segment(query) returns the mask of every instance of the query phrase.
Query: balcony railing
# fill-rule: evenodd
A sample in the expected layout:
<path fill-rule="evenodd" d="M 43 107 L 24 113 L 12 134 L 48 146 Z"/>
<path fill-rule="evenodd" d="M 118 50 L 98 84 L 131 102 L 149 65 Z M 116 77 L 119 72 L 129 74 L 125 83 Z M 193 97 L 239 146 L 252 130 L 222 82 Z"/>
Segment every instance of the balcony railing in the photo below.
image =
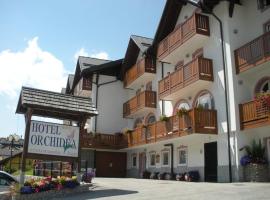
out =
<path fill-rule="evenodd" d="M 241 130 L 250 128 L 254 128 L 267 125 L 270 125 L 270 107 L 265 104 L 265 103 L 258 101 L 252 101 L 242 104 L 239 105 L 240 117 L 240 126 Z"/>
<path fill-rule="evenodd" d="M 131 99 L 127 102 L 123 104 L 123 116 L 126 117 L 137 112 L 139 110 L 143 108 L 156 108 L 156 92 L 152 91 L 145 91 L 141 92 L 137 95 Z"/>
<path fill-rule="evenodd" d="M 117 134 L 113 135 L 109 134 L 94 134 L 96 135 L 86 133 L 82 133 L 82 135 L 81 144 L 82 148 L 86 148 L 103 149 L 119 149 L 126 148 L 127 146 L 127 140 L 125 136 L 121 134 Z"/>
<path fill-rule="evenodd" d="M 134 65 L 125 73 L 124 82 L 124 86 L 126 87 L 131 84 L 131 83 L 137 79 L 142 75 L 145 73 L 156 73 L 156 68 L 154 64 L 152 59 L 150 58 L 143 58 Z"/>
<path fill-rule="evenodd" d="M 268 32 L 239 48 L 235 50 L 235 58 L 236 72 L 237 74 L 247 70 L 263 63 L 270 60 L 270 32 Z"/>
<path fill-rule="evenodd" d="M 130 147 L 143 144 L 154 143 L 158 141 L 191 134 L 193 133 L 204 134 L 217 134 L 217 114 L 216 110 L 207 110 L 191 109 L 187 114 L 181 117 L 175 116 L 170 117 L 168 121 L 164 122 L 165 121 L 160 121 L 144 126 L 139 127 L 133 130 L 133 132 L 128 135 L 128 146 Z"/>
<path fill-rule="evenodd" d="M 209 20 L 208 16 L 203 15 L 196 13 L 193 14 L 193 15 L 171 33 L 159 43 L 157 54 L 159 59 L 161 59 L 179 46 L 186 42 L 188 40 L 193 36 L 196 34 L 199 34 L 208 36 L 210 35 Z"/>
<path fill-rule="evenodd" d="M 169 75 L 160 81 L 159 82 L 159 98 L 162 98 L 179 90 L 197 81 L 198 80 L 213 81 L 213 66 L 212 61 L 211 59 L 203 58 L 198 58 L 183 66 L 183 67 L 178 68 L 175 72 L 169 74 Z"/>

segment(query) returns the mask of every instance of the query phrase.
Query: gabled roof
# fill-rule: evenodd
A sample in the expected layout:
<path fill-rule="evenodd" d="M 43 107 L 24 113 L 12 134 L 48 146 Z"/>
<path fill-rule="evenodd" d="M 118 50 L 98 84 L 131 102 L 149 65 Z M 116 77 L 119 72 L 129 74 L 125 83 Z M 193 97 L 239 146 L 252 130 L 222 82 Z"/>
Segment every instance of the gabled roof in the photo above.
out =
<path fill-rule="evenodd" d="M 78 62 L 79 66 L 81 71 L 88 68 L 92 66 L 100 65 L 111 61 L 109 60 L 101 59 L 88 57 L 80 56 L 79 55 Z"/>
<path fill-rule="evenodd" d="M 123 64 L 122 73 L 134 65 L 136 62 L 140 53 L 143 53 L 152 45 L 153 39 L 141 36 L 133 35 L 131 35 L 128 45 L 123 62 Z"/>
<path fill-rule="evenodd" d="M 65 94 L 70 94 L 71 87 L 72 87 L 74 79 L 74 75 L 73 74 L 69 74 L 68 77 L 66 87 Z"/>
<path fill-rule="evenodd" d="M 99 65 L 107 63 L 112 61 L 108 60 L 95 58 L 80 56 L 79 55 L 77 62 L 74 76 L 74 80 L 70 88 L 71 94 L 77 84 L 81 78 L 81 74 L 83 70 L 90 68 L 90 67 Z"/>
<path fill-rule="evenodd" d="M 90 76 L 94 73 L 98 73 L 103 75 L 114 76 L 120 79 L 121 79 L 120 74 L 120 70 L 122 66 L 123 59 L 119 59 L 119 60 L 107 62 L 103 64 L 98 65 L 94 65 L 87 68 L 83 70 L 82 69 L 81 75 L 85 77 Z"/>
<path fill-rule="evenodd" d="M 34 89 L 35 88 L 22 87 L 16 111 L 16 113 L 21 114 L 25 114 L 28 108 L 33 109 L 33 115 L 44 117 L 48 117 L 60 119 L 78 120 L 85 119 L 98 114 L 96 108 L 92 103 L 90 98 L 79 97 L 70 95 L 53 92 L 44 90 Z"/>
<path fill-rule="evenodd" d="M 130 39 L 132 39 L 141 51 L 141 52 L 145 52 L 146 49 L 150 47 L 148 46 L 151 46 L 153 41 L 153 39 L 141 36 L 133 35 L 131 35 Z"/>
<path fill-rule="evenodd" d="M 173 31 L 177 22 L 177 20 L 183 6 L 187 4 L 188 0 L 167 0 L 161 18 L 152 44 L 147 51 L 147 53 L 156 56 L 157 47 L 160 41 L 162 41 L 167 35 Z M 213 8 L 217 5 L 224 0 L 190 0 L 189 2 L 194 5 L 198 3 L 198 4 L 202 9 L 203 12 L 208 13 L 212 12 Z M 240 0 L 225 0 L 230 2 L 229 7 L 229 15 L 232 17 L 233 12 L 234 4 L 240 4 Z"/>

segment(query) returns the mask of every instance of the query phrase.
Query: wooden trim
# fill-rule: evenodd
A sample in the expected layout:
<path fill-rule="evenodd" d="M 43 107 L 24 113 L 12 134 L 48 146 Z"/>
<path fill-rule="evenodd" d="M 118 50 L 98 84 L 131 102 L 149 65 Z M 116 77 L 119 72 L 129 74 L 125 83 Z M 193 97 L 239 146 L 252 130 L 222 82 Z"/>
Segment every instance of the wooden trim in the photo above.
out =
<path fill-rule="evenodd" d="M 159 60 L 161 60 L 167 56 L 171 52 L 180 46 L 195 35 L 195 34 L 199 34 L 203 35 L 210 36 L 209 16 L 208 18 L 208 16 L 197 13 L 194 12 L 192 16 L 187 19 L 186 21 L 179 25 L 166 37 L 159 43 L 157 51 L 157 56 Z"/>
<path fill-rule="evenodd" d="M 250 42 L 235 50 L 234 53 L 235 57 L 235 61 L 236 73 L 241 73 L 245 71 L 260 65 L 266 62 L 270 61 L 270 32 L 268 32 L 256 38 Z"/>
<path fill-rule="evenodd" d="M 200 57 L 193 60 L 182 67 L 177 69 L 175 72 L 171 73 L 167 76 L 161 80 L 160 80 L 158 84 L 159 94 L 159 98 L 161 99 L 175 92 L 179 92 L 182 89 L 186 87 L 199 80 L 210 81 L 214 82 L 213 73 L 213 63 L 211 59 L 203 58 Z"/>

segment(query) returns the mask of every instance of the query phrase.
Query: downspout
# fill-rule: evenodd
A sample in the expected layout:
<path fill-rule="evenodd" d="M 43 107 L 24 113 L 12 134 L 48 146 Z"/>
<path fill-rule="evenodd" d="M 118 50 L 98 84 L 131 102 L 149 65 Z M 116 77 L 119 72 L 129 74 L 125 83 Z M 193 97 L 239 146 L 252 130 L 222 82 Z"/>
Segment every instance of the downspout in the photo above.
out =
<path fill-rule="evenodd" d="M 226 124 L 227 132 L 227 145 L 228 153 L 229 171 L 229 182 L 232 182 L 232 169 L 231 156 L 230 145 L 231 147 L 230 140 L 231 131 L 230 128 L 229 114 L 228 101 L 227 82 L 227 74 L 226 76 L 227 71 L 227 67 L 225 57 L 225 51 L 223 29 L 223 25 L 221 19 L 211 10 L 207 7 L 201 3 L 195 3 L 192 1 L 188 0 L 184 1 L 190 4 L 203 10 L 207 10 L 207 14 L 211 14 L 218 22 L 220 27 L 221 47 L 222 53 L 223 71 L 224 79 L 224 84 L 225 102 L 226 115 L 227 125 Z"/>
<path fill-rule="evenodd" d="M 161 79 L 165 78 L 164 77 L 164 64 L 165 63 L 161 62 Z M 165 104 L 164 100 L 160 100 L 162 101 L 161 109 L 163 110 L 161 112 L 163 116 L 165 113 L 164 111 L 165 107 L 164 102 Z"/>
<path fill-rule="evenodd" d="M 96 100 L 95 105 L 96 103 L 96 109 L 98 109 L 98 98 L 99 86 L 98 81 L 99 83 L 99 73 L 97 73 L 96 76 L 96 89 L 97 87 L 96 92 Z M 97 130 L 97 123 L 98 117 L 96 114 L 95 119 L 95 134 Z"/>
<path fill-rule="evenodd" d="M 170 144 L 166 144 L 163 146 L 169 146 L 171 151 L 171 160 L 170 158 L 171 164 L 170 163 L 171 166 L 171 179 L 173 179 L 174 171 L 174 158 L 173 160 L 174 156 L 174 147 L 173 143 L 168 143 Z"/>

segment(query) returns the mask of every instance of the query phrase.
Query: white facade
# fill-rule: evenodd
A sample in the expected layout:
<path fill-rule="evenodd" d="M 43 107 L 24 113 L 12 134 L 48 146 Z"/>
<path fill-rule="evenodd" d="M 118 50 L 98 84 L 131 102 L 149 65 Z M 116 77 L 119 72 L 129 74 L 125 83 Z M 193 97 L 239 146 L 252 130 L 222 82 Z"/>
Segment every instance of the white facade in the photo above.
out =
<path fill-rule="evenodd" d="M 146 157 L 145 169 L 152 172 L 170 172 L 172 166 L 175 173 L 182 173 L 191 170 L 198 170 L 202 181 L 204 180 L 205 154 L 205 144 L 213 142 L 217 142 L 217 177 L 219 182 L 225 182 L 229 181 L 229 163 L 228 155 L 226 110 L 224 78 L 223 63 L 220 28 L 218 21 L 212 15 L 208 15 L 209 19 L 210 32 L 210 36 L 202 39 L 194 37 L 189 39 L 189 43 L 181 45 L 177 51 L 182 53 L 181 54 L 169 57 L 170 64 L 166 63 L 162 63 L 157 60 L 155 77 L 152 80 L 152 90 L 157 92 L 158 97 L 158 82 L 164 78 L 168 73 L 172 73 L 178 61 L 183 60 L 184 65 L 192 60 L 192 55 L 195 50 L 203 48 L 203 58 L 213 59 L 213 70 L 214 82 L 206 82 L 194 83 L 180 90 L 175 98 L 171 101 L 163 101 L 164 109 L 163 111 L 166 116 L 173 116 L 176 105 L 183 99 L 191 108 L 195 107 L 196 101 L 200 93 L 206 90 L 213 98 L 213 107 L 217 112 L 217 121 L 218 135 L 196 133 L 191 135 L 125 149 L 127 153 L 127 172 L 128 176 L 139 176 L 141 164 L 139 161 L 140 154 L 144 154 Z M 231 155 L 233 175 L 233 180 L 237 181 L 242 180 L 242 169 L 239 163 L 244 152 L 238 150 L 246 145 L 249 145 L 253 139 L 261 139 L 266 142 L 270 137 L 269 126 L 264 126 L 259 128 L 240 130 L 239 108 L 239 104 L 252 100 L 254 96 L 255 87 L 259 80 L 264 77 L 270 77 L 269 61 L 240 74 L 236 74 L 234 51 L 245 44 L 262 35 L 264 31 L 263 25 L 270 20 L 270 8 L 262 11 L 257 8 L 257 1 L 243 0 L 241 6 L 236 4 L 234 10 L 232 19 L 228 13 L 229 2 L 223 1 L 216 6 L 213 11 L 222 21 L 225 47 L 225 54 L 228 95 L 228 105 L 231 134 L 230 139 L 231 145 L 230 149 Z M 136 95 L 136 91 L 140 89 L 142 91 L 146 90 L 146 85 L 142 84 L 137 84 L 133 87 L 128 89 L 123 87 L 123 83 L 112 76 L 100 75 L 98 83 L 102 86 L 96 87 L 97 76 L 94 75 L 91 95 L 92 101 L 97 107 L 99 114 L 96 118 L 91 119 L 88 131 L 94 132 L 111 134 L 120 132 L 127 127 L 131 129 L 135 128 L 135 123 L 139 118 L 143 124 L 146 124 L 146 117 L 150 114 L 149 110 L 145 109 L 133 118 L 123 118 L 123 104 Z M 188 4 L 181 9 L 176 26 L 185 22 L 197 9 L 193 6 Z M 164 145 L 169 143 L 173 144 L 173 167 L 169 156 L 168 164 L 164 165 L 164 158 L 163 153 L 168 151 L 171 156 L 171 149 Z M 162 114 L 162 102 L 157 98 L 157 108 L 152 111 L 157 121 Z M 159 161 L 152 165 L 151 157 L 154 153 Z M 140 52 L 137 60 L 141 59 L 143 54 Z M 97 87 L 98 89 L 98 99 L 96 104 Z M 268 149 L 270 159 L 270 141 Z M 162 75 L 162 65 L 164 70 Z M 182 156 L 180 161 L 180 152 Z"/>

